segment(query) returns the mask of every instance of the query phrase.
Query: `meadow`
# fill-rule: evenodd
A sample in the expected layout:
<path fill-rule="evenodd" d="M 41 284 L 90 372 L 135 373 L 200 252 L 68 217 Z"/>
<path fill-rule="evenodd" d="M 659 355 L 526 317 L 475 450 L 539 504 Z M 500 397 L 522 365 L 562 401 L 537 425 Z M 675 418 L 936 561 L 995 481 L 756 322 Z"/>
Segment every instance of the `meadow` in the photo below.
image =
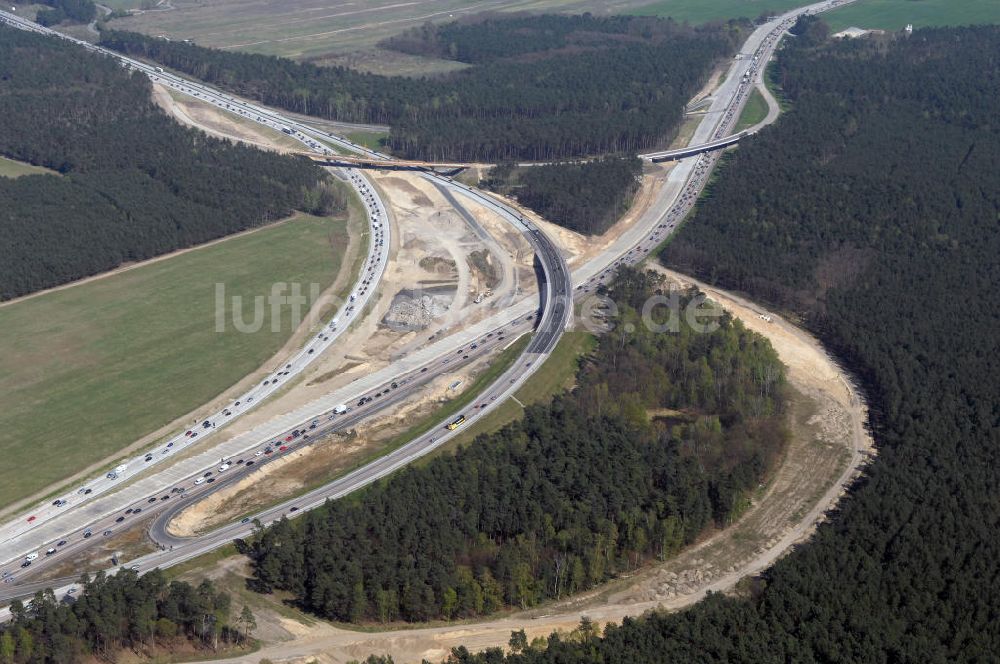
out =
<path fill-rule="evenodd" d="M 268 295 L 274 282 L 331 285 L 338 276 L 347 242 L 346 218 L 320 218 L 301 215 L 289 221 L 102 277 L 0 306 L 0 444 L 0 507 L 41 491 L 114 454 L 138 440 L 213 399 L 252 372 L 284 345 L 292 333 L 290 307 L 279 313 L 280 325 L 272 332 L 270 307 L 266 307 L 262 331 L 253 334 L 236 332 L 231 322 L 217 333 L 215 314 L 216 283 L 224 283 L 227 295 L 242 295 L 247 304 L 257 295 Z M 253 313 L 244 305 L 246 321 Z"/>

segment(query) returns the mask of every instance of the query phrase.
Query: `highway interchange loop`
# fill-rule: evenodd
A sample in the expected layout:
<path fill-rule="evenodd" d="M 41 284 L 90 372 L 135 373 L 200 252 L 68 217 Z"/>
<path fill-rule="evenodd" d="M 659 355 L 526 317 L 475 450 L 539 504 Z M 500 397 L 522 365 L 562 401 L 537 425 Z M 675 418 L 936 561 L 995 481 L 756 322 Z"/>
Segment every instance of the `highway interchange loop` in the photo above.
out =
<path fill-rule="evenodd" d="M 53 561 L 85 546 L 137 512 L 157 512 L 149 533 L 164 549 L 128 563 L 140 571 L 176 565 L 252 532 L 249 518 L 195 538 L 176 538 L 165 529 L 169 519 L 197 497 L 249 475 L 252 467 L 290 449 L 348 428 L 409 395 L 430 378 L 506 345 L 535 328 L 528 347 L 498 379 L 485 389 L 463 415 L 470 423 L 505 402 L 541 365 L 571 322 L 574 303 L 610 279 L 619 265 L 639 263 L 676 228 L 693 205 L 721 153 L 701 151 L 678 162 L 670 174 L 667 190 L 645 216 L 610 249 L 571 274 L 562 256 L 548 237 L 515 209 L 491 195 L 427 171 L 423 176 L 494 211 L 529 240 L 545 272 L 539 287 L 541 303 L 523 300 L 499 314 L 416 352 L 342 389 L 258 428 L 174 464 L 184 468 L 138 478 L 111 495 L 86 494 L 90 504 L 55 508 L 55 515 L 25 531 L 12 522 L 0 527 L 4 542 L 0 557 L 5 577 L 18 573 L 19 557 L 35 550 L 54 549 Z M 704 119 L 691 141 L 696 147 L 723 143 L 782 36 L 800 14 L 824 11 L 852 0 L 829 0 L 783 14 L 757 29 L 748 40 L 751 69 L 738 61 L 716 93 L 711 107 L 718 120 Z M 102 52 L 166 85 L 293 136 L 319 154 L 332 154 L 326 143 L 378 160 L 391 161 L 390 157 L 154 67 L 74 39 L 88 50 Z M 369 484 L 437 448 L 462 430 L 447 431 L 439 426 L 361 468 L 311 492 L 252 516 L 266 523 L 283 516 L 292 517 Z M 276 373 L 281 386 L 336 340 L 335 334 L 347 327 L 347 313 L 358 314 L 374 291 L 378 280 L 370 278 L 336 316 Z M 357 171 L 348 169 L 349 178 L 367 208 L 374 237 L 366 265 L 381 275 L 388 257 L 389 218 L 373 186 Z M 274 390 L 270 380 L 244 395 L 239 406 L 230 406 L 197 425 L 206 431 L 216 430 L 245 409 L 248 394 L 257 403 Z M 42 587 L 54 587 L 64 595 L 75 587 L 71 578 L 41 582 L 13 583 L 0 588 L 0 601 L 27 595 Z M 0 20 L 19 28 L 71 39 L 3 11 Z M 135 458 L 126 466 L 153 464 L 154 459 Z M 68 515 L 82 512 L 85 516 L 67 528 Z M 174 445 L 191 443 L 185 432 L 173 439 Z M 112 488 L 98 478 L 86 487 Z M 658 162 L 667 153 L 655 153 L 644 157 Z M 66 500 L 81 500 L 83 494 L 73 494 Z M 342 403 L 351 409 L 345 413 L 338 407 Z"/>

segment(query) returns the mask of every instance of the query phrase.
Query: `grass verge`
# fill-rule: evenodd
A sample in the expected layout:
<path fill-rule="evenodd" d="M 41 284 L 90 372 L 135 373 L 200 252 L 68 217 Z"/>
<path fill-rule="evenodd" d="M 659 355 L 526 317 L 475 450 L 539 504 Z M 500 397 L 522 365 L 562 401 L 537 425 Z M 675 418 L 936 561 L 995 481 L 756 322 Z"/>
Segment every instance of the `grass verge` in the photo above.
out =
<path fill-rule="evenodd" d="M 767 103 L 760 91 L 754 88 L 743 109 L 739 119 L 733 131 L 735 133 L 753 126 L 764 120 L 767 115 L 768 109 Z"/>
<path fill-rule="evenodd" d="M 387 132 L 351 132 L 344 135 L 345 138 L 359 145 L 361 145 L 371 150 L 380 151 L 385 151 L 385 147 L 382 142 L 389 137 Z"/>
<path fill-rule="evenodd" d="M 524 406 L 540 403 L 548 403 L 554 396 L 571 387 L 575 380 L 580 358 L 592 351 L 596 345 L 596 337 L 585 331 L 574 330 L 565 333 L 547 360 L 525 383 L 514 396 Z M 491 412 L 437 450 L 434 454 L 454 451 L 457 447 L 471 443 L 477 436 L 496 431 L 519 418 L 523 413 L 523 407 L 513 400 L 509 399 Z"/>

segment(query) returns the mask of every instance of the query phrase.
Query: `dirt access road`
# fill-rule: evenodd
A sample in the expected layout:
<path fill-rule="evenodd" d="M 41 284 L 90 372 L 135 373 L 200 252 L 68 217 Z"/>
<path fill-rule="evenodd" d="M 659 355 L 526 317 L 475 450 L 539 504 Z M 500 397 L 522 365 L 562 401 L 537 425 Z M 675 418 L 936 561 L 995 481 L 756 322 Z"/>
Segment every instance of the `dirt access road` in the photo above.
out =
<path fill-rule="evenodd" d="M 731 591 L 740 579 L 763 570 L 811 534 L 827 510 L 837 502 L 867 457 L 874 453 L 873 442 L 865 429 L 866 407 L 845 373 L 813 337 L 777 316 L 741 298 L 661 268 L 671 281 L 696 286 L 753 330 L 769 338 L 788 370 L 788 380 L 795 393 L 791 401 L 792 442 L 775 475 L 736 524 L 712 535 L 668 561 L 642 570 L 632 576 L 606 585 L 584 596 L 483 622 L 366 633 L 337 628 L 322 622 L 290 625 L 288 617 L 282 618 L 288 640 L 267 645 L 257 653 L 225 661 L 255 663 L 265 658 L 275 662 L 339 664 L 371 654 L 390 654 L 397 663 L 441 660 L 453 646 L 464 645 L 474 650 L 506 644 L 511 631 L 524 628 L 530 638 L 574 629 L 583 615 L 602 625 L 652 609 L 680 609 L 701 600 L 708 591 Z"/>

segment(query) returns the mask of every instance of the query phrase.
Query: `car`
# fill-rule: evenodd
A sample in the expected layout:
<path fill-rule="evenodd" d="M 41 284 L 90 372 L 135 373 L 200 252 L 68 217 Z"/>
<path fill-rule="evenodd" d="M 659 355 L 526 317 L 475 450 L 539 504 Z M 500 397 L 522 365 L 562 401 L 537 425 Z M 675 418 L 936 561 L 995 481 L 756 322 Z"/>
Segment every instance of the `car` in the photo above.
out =
<path fill-rule="evenodd" d="M 284 445 L 283 445 L 279 447 L 279 451 L 283 452 L 287 450 L 288 450 L 288 446 Z"/>
<path fill-rule="evenodd" d="M 220 465 L 218 469 L 218 472 L 223 472 L 229 469 L 231 464 L 227 463 L 223 463 L 225 464 Z"/>
<path fill-rule="evenodd" d="M 134 564 L 129 568 L 133 571 L 139 571 L 140 567 L 138 564 Z"/>
<path fill-rule="evenodd" d="M 249 466 L 247 467 L 254 465 L 255 462 L 252 460 L 251 460 L 246 463 L 246 466 Z"/>
<path fill-rule="evenodd" d="M 58 547 L 64 546 L 67 542 L 66 540 L 60 540 L 57 544 Z"/>
<path fill-rule="evenodd" d="M 421 373 L 426 372 L 428 370 L 427 367 L 423 367 L 421 370 Z"/>
<path fill-rule="evenodd" d="M 165 501 L 169 499 L 170 497 L 169 495 L 165 495 L 160 498 L 160 501 Z"/>
<path fill-rule="evenodd" d="M 30 516 L 27 520 L 28 523 L 34 522 L 37 518 L 37 517 L 33 515 L 34 516 Z"/>
<path fill-rule="evenodd" d="M 188 437 L 192 436 L 193 432 L 192 430 L 188 430 L 185 432 L 185 436 Z"/>
<path fill-rule="evenodd" d="M 207 428 L 206 429 L 211 427 L 211 422 L 207 420 L 204 420 L 202 424 L 203 428 Z"/>
<path fill-rule="evenodd" d="M 78 491 L 77 493 L 79 494 L 83 494 L 87 491 L 86 487 L 81 487 Z"/>
<path fill-rule="evenodd" d="M 61 500 L 57 500 L 52 503 L 53 506 L 60 506 L 61 504 Z"/>
<path fill-rule="evenodd" d="M 51 547 L 50 548 L 46 550 L 46 556 L 49 556 L 54 554 L 57 552 L 57 548 Z"/>
<path fill-rule="evenodd" d="M 208 471 L 203 474 L 204 479 L 205 478 L 210 477 L 213 473 L 213 471 Z"/>
<path fill-rule="evenodd" d="M 89 488 L 84 491 L 84 495 L 89 495 L 91 492 L 92 494 L 92 489 Z"/>
<path fill-rule="evenodd" d="M 144 460 L 146 462 L 148 462 L 152 460 L 154 458 L 150 455 L 147 455 Z"/>
<path fill-rule="evenodd" d="M 398 388 L 398 383 L 396 382 L 392 382 L 390 386 L 392 390 Z"/>
<path fill-rule="evenodd" d="M 75 594 L 77 592 L 77 588 L 73 587 L 74 588 L 70 588 L 67 592 L 67 595 Z"/>
<path fill-rule="evenodd" d="M 237 465 L 241 465 L 245 463 L 244 459 L 240 459 L 237 461 Z"/>
<path fill-rule="evenodd" d="M 250 521 L 250 517 L 246 517 L 241 520 L 241 523 L 243 523 L 243 524 L 247 523 Z"/>
<path fill-rule="evenodd" d="M 150 497 L 147 502 L 150 503 L 154 503 L 157 501 L 156 497 Z"/>
<path fill-rule="evenodd" d="M 168 442 L 167 446 L 165 447 L 170 448 L 175 444 L 173 442 Z"/>
<path fill-rule="evenodd" d="M 91 537 L 93 535 L 92 534 L 91 530 L 86 530 L 83 534 L 83 538 L 86 539 Z"/>
<path fill-rule="evenodd" d="M 110 530 L 105 530 L 102 534 L 102 536 L 106 537 L 111 535 L 113 531 L 109 529 Z"/>
<path fill-rule="evenodd" d="M 133 514 L 138 514 L 142 512 L 142 508 L 135 508 L 133 512 Z"/>
<path fill-rule="evenodd" d="M 287 442 L 289 442 L 293 440 L 293 436 L 291 435 L 290 435 L 285 438 L 286 443 Z"/>
<path fill-rule="evenodd" d="M 291 512 L 295 512 L 299 510 L 300 509 L 296 506 L 292 506 L 289 511 Z"/>
<path fill-rule="evenodd" d="M 203 477 L 195 480 L 194 484 L 196 485 L 200 485 L 205 482 L 205 478 Z"/>
<path fill-rule="evenodd" d="M 26 568 L 30 566 L 31 564 L 31 562 L 26 560 L 21 563 L 21 568 Z"/>
<path fill-rule="evenodd" d="M 260 456 L 263 454 L 263 451 L 259 450 L 257 452 L 256 450 L 255 456 L 259 457 Z"/>
<path fill-rule="evenodd" d="M 267 455 L 273 453 L 273 448 L 269 447 L 264 450 L 264 454 Z"/>
<path fill-rule="evenodd" d="M 116 523 L 120 523 L 124 521 L 125 519 L 125 517 L 124 516 L 120 516 L 116 519 Z"/>
<path fill-rule="evenodd" d="M 134 512 L 134 508 L 130 508 L 125 511 L 125 514 L 130 514 Z"/>
<path fill-rule="evenodd" d="M 208 483 L 213 483 L 215 480 L 215 478 L 209 478 L 205 481 Z"/>

